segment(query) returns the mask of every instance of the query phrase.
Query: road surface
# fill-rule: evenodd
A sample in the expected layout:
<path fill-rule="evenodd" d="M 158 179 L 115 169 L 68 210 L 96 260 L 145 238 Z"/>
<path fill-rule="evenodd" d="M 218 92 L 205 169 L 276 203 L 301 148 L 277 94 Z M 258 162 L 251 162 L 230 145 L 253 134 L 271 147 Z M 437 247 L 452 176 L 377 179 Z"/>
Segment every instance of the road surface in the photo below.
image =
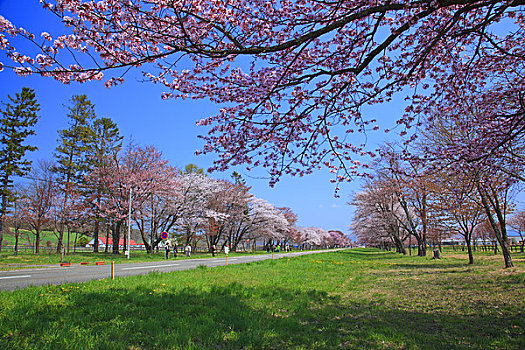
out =
<path fill-rule="evenodd" d="M 68 283 L 84 282 L 99 279 L 111 279 L 111 264 L 103 265 L 89 265 L 71 264 L 71 266 L 50 265 L 42 268 L 23 269 L 19 270 L 0 271 L 0 290 L 13 290 L 33 286 L 47 285 L 51 284 L 58 285 Z M 226 258 L 223 256 L 215 258 L 189 259 L 179 260 L 172 259 L 161 261 L 142 263 L 125 263 L 115 264 L 114 271 L 115 277 L 129 276 L 136 275 L 145 274 L 155 271 L 163 273 L 193 269 L 201 265 L 212 267 L 226 265 Z M 261 255 L 235 256 L 228 258 L 228 264 L 238 264 L 264 260 L 272 259 L 272 254 Z M 308 251 L 273 254 L 274 259 L 331 251 L 334 250 L 318 250 L 314 251 Z"/>

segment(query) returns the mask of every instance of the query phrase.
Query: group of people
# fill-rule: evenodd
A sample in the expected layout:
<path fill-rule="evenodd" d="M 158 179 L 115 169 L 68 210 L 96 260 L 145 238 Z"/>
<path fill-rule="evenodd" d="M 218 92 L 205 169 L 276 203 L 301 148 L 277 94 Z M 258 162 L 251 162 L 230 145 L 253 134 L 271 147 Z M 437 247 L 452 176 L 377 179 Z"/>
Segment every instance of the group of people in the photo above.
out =
<path fill-rule="evenodd" d="M 178 253 L 178 249 L 177 244 L 172 244 L 168 239 L 165 244 L 165 258 L 168 259 L 170 254 L 171 248 L 173 245 L 173 257 L 176 258 Z M 191 257 L 191 254 L 192 248 L 189 244 L 185 246 L 184 251 L 186 255 L 186 257 Z M 217 252 L 217 248 L 214 244 L 211 248 L 212 255 L 214 258 Z M 228 255 L 230 250 L 228 245 L 224 245 L 224 251 L 226 255 Z"/>
<path fill-rule="evenodd" d="M 173 257 L 176 258 L 177 258 L 178 252 L 178 248 L 177 244 L 173 244 L 169 241 L 168 240 L 165 244 L 165 258 L 168 259 L 169 259 L 170 252 L 171 250 L 171 246 L 173 246 Z M 185 246 L 184 251 L 186 255 L 186 257 L 191 257 L 191 254 L 192 248 L 189 244 Z"/>
<path fill-rule="evenodd" d="M 212 245 L 211 248 L 211 252 L 213 257 L 215 257 L 215 256 L 218 252 L 217 253 L 217 249 L 216 245 Z M 228 245 L 225 245 L 224 247 L 224 251 L 226 255 L 228 255 L 230 250 Z"/>
<path fill-rule="evenodd" d="M 267 253 L 273 252 L 277 252 L 277 253 L 281 251 L 281 247 L 282 246 L 278 245 L 274 247 L 267 245 L 267 249 L 266 247 Z M 286 252 L 291 252 L 292 250 L 291 248 L 287 243 L 284 248 L 285 253 Z"/>

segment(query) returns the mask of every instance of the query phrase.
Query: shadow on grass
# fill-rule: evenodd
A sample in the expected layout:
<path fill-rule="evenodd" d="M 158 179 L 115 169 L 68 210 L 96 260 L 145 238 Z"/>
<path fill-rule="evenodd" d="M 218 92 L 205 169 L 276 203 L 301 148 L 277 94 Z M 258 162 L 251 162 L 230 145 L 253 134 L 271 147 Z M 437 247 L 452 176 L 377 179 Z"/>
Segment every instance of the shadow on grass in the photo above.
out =
<path fill-rule="evenodd" d="M 408 269 L 431 269 L 442 270 L 441 273 L 460 272 L 468 272 L 467 268 L 470 266 L 466 263 L 438 263 L 434 264 L 393 264 L 391 268 Z M 451 271 L 450 269 L 457 269 L 462 268 L 464 269 Z"/>
<path fill-rule="evenodd" d="M 229 285 L 175 290 L 168 285 L 154 290 L 144 286 L 131 289 L 109 286 L 100 292 L 82 292 L 73 290 L 65 297 L 57 286 L 53 291 L 67 300 L 61 307 L 49 300 L 44 306 L 40 303 L 24 303 L 0 319 L 0 348 L 77 349 L 336 349 L 340 348 L 353 349 L 486 349 L 490 348 L 525 349 L 524 322 L 520 317 L 470 316 L 453 316 L 392 309 L 383 304 L 349 303 L 315 290 L 304 291 L 280 288 L 256 288 L 234 283 Z"/>
<path fill-rule="evenodd" d="M 361 248 L 357 249 L 353 249 L 340 251 L 335 254 L 342 254 L 349 258 L 356 260 L 368 260 L 366 261 L 375 260 L 392 259 L 396 259 L 404 257 L 403 255 L 394 252 L 388 251 L 384 251 L 372 248 Z"/>

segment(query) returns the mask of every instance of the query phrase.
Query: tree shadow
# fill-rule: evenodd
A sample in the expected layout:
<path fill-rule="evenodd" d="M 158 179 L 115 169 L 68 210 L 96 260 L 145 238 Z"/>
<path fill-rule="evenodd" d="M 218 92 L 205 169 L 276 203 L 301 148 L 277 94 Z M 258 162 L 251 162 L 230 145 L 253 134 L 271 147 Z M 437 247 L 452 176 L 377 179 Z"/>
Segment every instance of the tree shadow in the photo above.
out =
<path fill-rule="evenodd" d="M 443 270 L 439 272 L 446 273 L 457 272 L 462 273 L 469 272 L 468 267 L 470 266 L 466 263 L 447 263 L 425 264 L 410 264 L 404 263 L 406 264 L 394 264 L 390 267 L 400 269 L 411 269 L 409 270 L 418 269 L 430 269 Z"/>
<path fill-rule="evenodd" d="M 335 254 L 342 254 L 351 259 L 358 260 L 385 260 L 396 259 L 404 257 L 404 256 L 394 252 L 390 251 L 386 251 L 375 249 L 370 248 L 370 249 L 363 248 L 358 250 L 354 249 L 340 251 Z"/>
<path fill-rule="evenodd" d="M 490 348 L 525 349 L 524 324 L 523 316 L 508 317 L 489 315 L 459 315 L 398 310 L 381 303 L 368 302 L 356 303 L 343 302 L 340 298 L 314 289 L 306 290 L 276 287 L 257 288 L 236 283 L 223 286 L 216 285 L 207 287 L 176 289 L 168 284 L 155 289 L 142 285 L 133 289 L 122 288 L 117 285 L 107 287 L 98 292 L 80 292 L 72 285 L 53 288 L 58 297 L 46 303 L 26 302 L 18 304 L 10 315 L 3 315 L 0 324 L 4 330 L 0 338 L 1 348 L 78 349 L 355 349 L 484 349 Z M 8 329 L 15 330 L 15 334 L 8 335 Z"/>

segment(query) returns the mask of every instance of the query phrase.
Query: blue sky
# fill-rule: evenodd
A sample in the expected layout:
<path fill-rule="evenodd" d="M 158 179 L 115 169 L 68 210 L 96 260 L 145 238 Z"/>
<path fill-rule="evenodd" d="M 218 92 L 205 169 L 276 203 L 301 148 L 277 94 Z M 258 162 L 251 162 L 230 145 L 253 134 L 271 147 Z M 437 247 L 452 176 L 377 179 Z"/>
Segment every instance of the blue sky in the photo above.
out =
<path fill-rule="evenodd" d="M 162 100 L 160 96 L 163 89 L 150 83 L 139 82 L 139 74 L 129 77 L 123 85 L 107 89 L 99 82 L 93 83 L 64 85 L 52 79 L 35 76 L 27 77 L 19 77 L 6 69 L 0 75 L 0 101 L 7 101 L 8 94 L 13 95 L 25 86 L 35 89 L 41 108 L 41 119 L 36 128 L 37 135 L 31 139 L 32 143 L 38 146 L 39 150 L 29 155 L 30 159 L 51 159 L 56 145 L 57 131 L 67 127 L 66 118 L 68 101 L 74 94 L 86 94 L 95 105 L 97 115 L 111 118 L 117 123 L 122 134 L 128 141 L 130 137 L 139 145 L 155 145 L 174 166 L 182 167 L 189 163 L 194 163 L 203 168 L 209 167 L 212 163 L 214 155 L 194 156 L 195 150 L 201 148 L 202 142 L 196 136 L 205 133 L 205 129 L 195 126 L 195 121 L 216 113 L 220 107 L 207 101 Z M 285 177 L 273 188 L 269 187 L 264 169 L 248 172 L 244 169 L 237 168 L 252 188 L 252 193 L 278 206 L 289 206 L 299 217 L 298 226 L 316 226 L 329 230 L 334 229 L 348 233 L 348 226 L 351 222 L 352 210 L 347 204 L 352 193 L 359 190 L 358 182 L 343 184 L 339 198 L 334 198 L 334 184 L 330 183 L 331 175 L 326 169 L 301 178 Z M 42 31 L 56 33 L 58 28 L 53 16 L 42 10 L 38 0 L 0 0 L 0 14 L 19 26 L 38 34 Z M 373 111 L 382 128 L 389 128 L 391 123 L 403 112 L 400 102 L 389 105 L 376 107 Z M 217 178 L 229 178 L 233 169 L 227 173 L 215 173 L 211 175 Z M 372 141 L 378 141 L 386 135 L 381 132 L 373 136 Z M 0 52 L 0 62 L 6 58 Z M 390 132 L 389 137 L 395 136 Z"/>

